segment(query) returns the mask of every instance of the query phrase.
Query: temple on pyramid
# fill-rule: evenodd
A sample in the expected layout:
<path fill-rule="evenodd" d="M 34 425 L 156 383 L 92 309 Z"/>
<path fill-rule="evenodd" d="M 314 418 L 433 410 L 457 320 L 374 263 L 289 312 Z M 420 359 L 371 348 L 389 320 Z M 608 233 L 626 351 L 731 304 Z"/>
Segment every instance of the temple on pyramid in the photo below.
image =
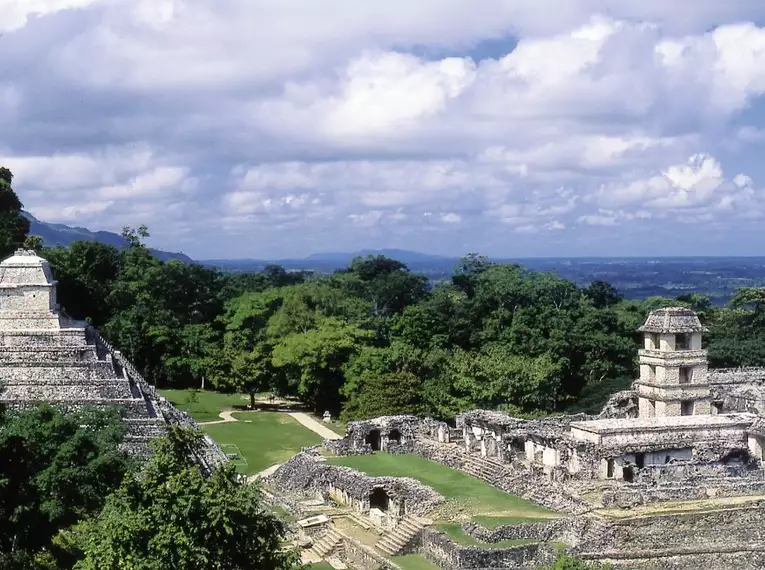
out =
<path fill-rule="evenodd" d="M 198 429 L 196 423 L 186 414 L 178 410 L 156 392 L 123 356 L 100 337 L 97 331 L 86 323 L 69 318 L 57 303 L 56 284 L 47 261 L 32 251 L 18 250 L 14 255 L 0 263 L 0 402 L 11 408 L 21 408 L 44 402 L 70 409 L 86 406 L 117 406 L 123 409 L 128 429 L 123 445 L 130 453 L 142 455 L 148 451 L 148 441 L 164 434 L 169 425 L 176 424 Z M 207 471 L 215 464 L 225 460 L 225 456 L 210 438 L 205 437 L 208 447 L 199 460 Z"/>

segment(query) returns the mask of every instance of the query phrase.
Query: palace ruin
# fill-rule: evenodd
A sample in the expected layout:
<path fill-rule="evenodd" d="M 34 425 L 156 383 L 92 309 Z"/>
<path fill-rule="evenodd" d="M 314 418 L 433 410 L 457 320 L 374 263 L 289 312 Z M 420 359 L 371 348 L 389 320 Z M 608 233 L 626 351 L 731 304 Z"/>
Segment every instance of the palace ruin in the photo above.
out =
<path fill-rule="evenodd" d="M 501 412 L 477 409 L 457 416 L 456 425 L 408 416 L 391 416 L 349 423 L 344 439 L 324 442 L 325 450 L 339 456 L 379 452 L 415 454 L 478 477 L 491 485 L 554 510 L 563 518 L 540 524 L 508 524 L 489 529 L 463 520 L 462 530 L 476 540 L 490 544 L 509 539 L 534 542 L 514 547 L 488 549 L 462 545 L 423 522 L 434 505 L 417 506 L 417 495 L 405 486 L 397 485 L 396 503 L 407 507 L 387 510 L 385 518 L 378 515 L 368 493 L 375 480 L 357 473 L 358 481 L 346 469 L 327 467 L 319 454 L 305 452 L 286 464 L 272 476 L 278 502 L 289 496 L 352 505 L 355 516 L 363 516 L 384 533 L 376 549 L 383 554 L 418 552 L 445 570 L 488 568 L 535 568 L 556 558 L 550 541 L 566 543 L 568 552 L 586 559 L 610 562 L 615 568 L 693 570 L 701 564 L 712 570 L 765 568 L 765 536 L 758 521 L 765 519 L 765 369 L 708 370 L 707 352 L 701 347 L 705 329 L 695 314 L 686 308 L 675 307 L 653 311 L 640 329 L 644 341 L 638 353 L 640 373 L 631 390 L 615 394 L 599 415 L 558 416 L 534 420 L 516 418 Z M 331 530 L 333 546 L 363 568 L 351 539 Z M 299 502 L 289 504 L 299 513 Z"/>

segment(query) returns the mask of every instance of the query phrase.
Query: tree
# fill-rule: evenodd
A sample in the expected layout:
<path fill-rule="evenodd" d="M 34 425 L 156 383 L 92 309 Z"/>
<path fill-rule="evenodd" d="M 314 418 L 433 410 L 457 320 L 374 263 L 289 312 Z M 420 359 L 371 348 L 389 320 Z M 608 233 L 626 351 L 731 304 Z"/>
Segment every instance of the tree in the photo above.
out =
<path fill-rule="evenodd" d="M 362 388 L 353 399 L 349 401 L 344 410 L 343 417 L 350 419 L 364 419 L 387 415 L 408 414 L 422 416 L 424 411 L 422 383 L 418 377 L 409 372 L 395 372 L 372 377 L 369 381 L 363 384 Z"/>
<path fill-rule="evenodd" d="M 116 410 L 84 410 L 80 415 L 66 415 L 51 406 L 41 406 L 25 412 L 9 412 L 0 418 L 0 553 L 21 557 L 50 549 L 51 540 L 58 532 L 99 511 L 107 494 L 117 487 L 130 466 L 127 457 L 117 449 L 124 433 L 124 426 Z"/>
<path fill-rule="evenodd" d="M 9 169 L 0 166 L 0 259 L 4 259 L 23 245 L 30 228 L 30 221 L 22 215 L 22 204 L 12 187 L 13 175 Z"/>
<path fill-rule="evenodd" d="M 353 354 L 372 336 L 370 332 L 337 318 L 330 317 L 321 319 L 314 329 L 293 333 L 283 338 L 273 347 L 273 363 L 276 367 L 283 368 L 295 392 L 301 400 L 313 406 L 315 411 L 320 412 L 327 410 L 337 412 L 340 408 L 340 390 L 344 381 L 343 368 Z"/>
<path fill-rule="evenodd" d="M 174 428 L 167 437 L 153 443 L 153 455 L 143 470 L 128 476 L 120 487 L 108 498 L 102 511 L 94 520 L 85 522 L 72 532 L 72 541 L 82 553 L 82 559 L 74 566 L 75 570 L 225 570 L 266 569 L 287 570 L 300 568 L 295 552 L 280 550 L 284 532 L 283 524 L 263 506 L 261 493 L 258 487 L 244 482 L 230 465 L 218 468 L 207 478 L 192 461 L 190 452 L 200 446 L 201 434 Z"/>
<path fill-rule="evenodd" d="M 583 292 L 593 303 L 596 308 L 601 309 L 615 305 L 621 301 L 624 297 L 611 285 L 604 281 L 597 280 L 592 282 Z"/>

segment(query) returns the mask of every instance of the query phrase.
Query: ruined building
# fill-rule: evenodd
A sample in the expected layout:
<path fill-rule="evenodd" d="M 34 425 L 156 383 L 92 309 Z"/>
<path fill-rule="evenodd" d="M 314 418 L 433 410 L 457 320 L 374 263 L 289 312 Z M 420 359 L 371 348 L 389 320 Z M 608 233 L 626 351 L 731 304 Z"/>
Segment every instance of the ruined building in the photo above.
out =
<path fill-rule="evenodd" d="M 124 444 L 131 453 L 146 453 L 148 441 L 164 433 L 168 425 L 177 424 L 196 427 L 193 421 L 157 394 L 121 354 L 104 341 L 93 328 L 66 316 L 57 303 L 55 283 L 48 262 L 30 251 L 20 250 L 0 264 L 0 402 L 12 408 L 21 408 L 39 402 L 46 402 L 69 409 L 90 405 L 99 406 L 117 406 L 123 410 L 128 429 Z M 225 457 L 208 437 L 208 449 L 200 460 L 207 469 Z"/>
<path fill-rule="evenodd" d="M 537 568 L 555 558 L 555 542 L 565 543 L 567 552 L 588 560 L 600 560 L 624 570 L 691 570 L 702 566 L 712 570 L 757 570 L 765 568 L 765 534 L 760 523 L 765 519 L 765 369 L 710 370 L 702 341 L 706 330 L 692 310 L 676 307 L 652 311 L 640 329 L 642 341 L 638 354 L 640 373 L 630 390 L 613 395 L 599 415 L 566 415 L 530 420 L 491 410 L 474 410 L 457 416 L 456 425 L 408 416 L 390 416 L 349 423 L 344 439 L 325 442 L 324 449 L 338 456 L 382 452 L 415 454 L 472 475 L 498 488 L 551 509 L 560 517 L 542 524 L 509 523 L 490 528 L 458 518 L 463 532 L 482 544 L 519 539 L 527 544 L 489 548 L 463 545 L 428 525 L 416 530 L 410 519 L 434 512 L 418 504 L 419 497 L 403 486 L 395 488 L 357 476 L 359 483 L 351 484 L 352 476 L 324 468 L 321 455 L 302 455 L 277 470 L 278 492 L 315 496 L 332 501 L 337 487 L 344 491 L 338 500 L 391 535 L 380 540 L 381 553 L 394 541 L 398 552 L 417 552 L 446 570 L 472 570 L 480 568 Z M 375 517 L 370 492 L 380 487 L 398 507 Z M 301 477 L 285 476 L 300 471 Z"/>

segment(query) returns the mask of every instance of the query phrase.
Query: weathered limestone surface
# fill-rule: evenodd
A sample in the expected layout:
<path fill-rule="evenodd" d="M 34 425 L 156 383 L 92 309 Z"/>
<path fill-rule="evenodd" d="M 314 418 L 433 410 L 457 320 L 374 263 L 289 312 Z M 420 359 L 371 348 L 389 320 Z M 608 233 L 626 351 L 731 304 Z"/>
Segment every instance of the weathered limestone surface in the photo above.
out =
<path fill-rule="evenodd" d="M 314 448 L 300 453 L 281 466 L 264 481 L 273 488 L 309 497 L 318 497 L 350 506 L 360 513 L 369 515 L 371 509 L 375 508 L 375 497 L 384 497 L 386 507 L 378 509 L 386 514 L 386 520 L 382 521 L 382 526 L 393 527 L 398 519 L 408 514 L 420 515 L 428 513 L 444 501 L 443 497 L 432 489 L 411 478 L 397 477 L 371 477 L 350 468 L 326 464 Z"/>

